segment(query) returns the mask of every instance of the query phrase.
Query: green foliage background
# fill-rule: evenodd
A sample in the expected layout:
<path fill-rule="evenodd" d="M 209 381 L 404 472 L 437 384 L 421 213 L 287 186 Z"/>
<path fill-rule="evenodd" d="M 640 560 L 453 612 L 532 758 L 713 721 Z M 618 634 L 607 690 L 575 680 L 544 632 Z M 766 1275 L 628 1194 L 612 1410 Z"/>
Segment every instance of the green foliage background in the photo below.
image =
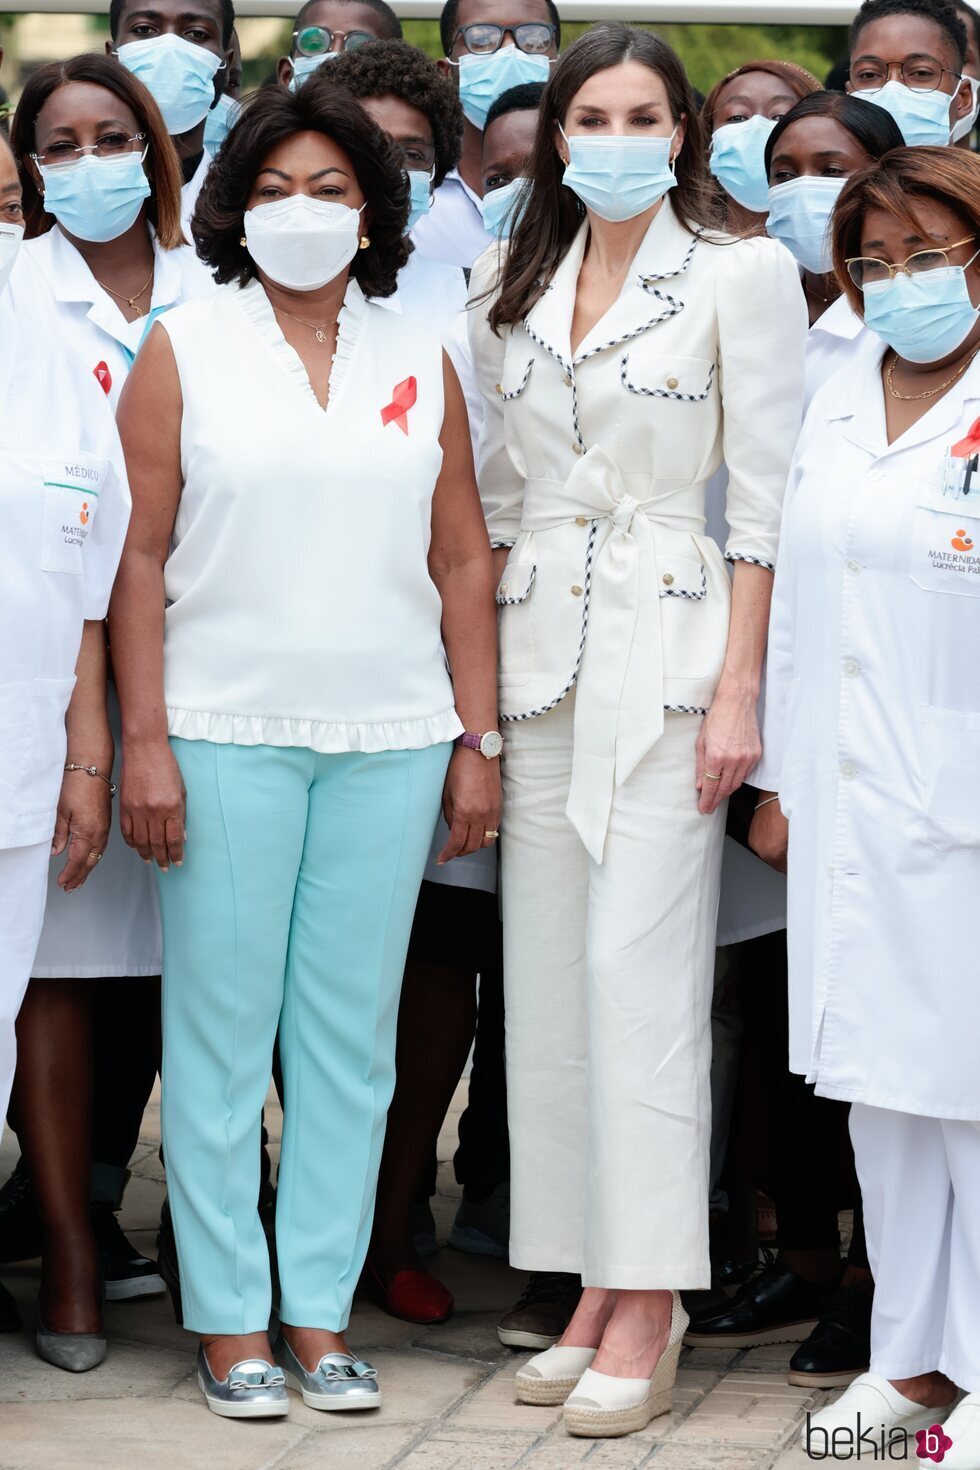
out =
<path fill-rule="evenodd" d="M 846 53 L 846 28 L 829 26 L 665 24 L 647 26 L 668 41 L 680 55 L 695 87 L 706 93 L 717 80 L 749 59 L 783 59 L 804 66 L 822 81 L 833 64 Z M 284 22 L 280 46 L 266 49 L 262 55 L 245 62 L 245 88 L 257 86 L 268 76 L 277 56 L 287 49 L 291 27 Z M 404 21 L 405 37 L 435 58 L 442 55 L 437 21 Z M 563 45 L 567 45 L 590 27 L 585 22 L 562 25 Z"/>
<path fill-rule="evenodd" d="M 846 51 L 846 28 L 829 26 L 665 24 L 642 27 L 654 30 L 679 53 L 695 87 L 705 92 L 730 70 L 751 59 L 781 59 L 805 66 L 822 81 L 831 67 Z M 406 37 L 434 57 L 442 55 L 437 22 L 431 21 L 405 21 Z M 590 26 L 584 23 L 565 23 L 562 28 L 563 45 L 567 45 Z"/>

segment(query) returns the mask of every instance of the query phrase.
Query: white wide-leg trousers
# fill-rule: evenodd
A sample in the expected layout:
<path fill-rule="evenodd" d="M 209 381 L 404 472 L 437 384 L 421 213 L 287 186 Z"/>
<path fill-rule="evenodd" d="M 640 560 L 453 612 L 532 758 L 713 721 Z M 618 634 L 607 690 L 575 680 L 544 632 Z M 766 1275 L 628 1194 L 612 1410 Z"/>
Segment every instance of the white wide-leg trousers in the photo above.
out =
<path fill-rule="evenodd" d="M 889 1379 L 900 1379 L 938 1370 L 967 1392 L 980 1392 L 980 1121 L 950 1120 L 912 1115 L 853 1103 L 850 1115 L 850 1129 L 863 1199 L 869 1260 L 875 1282 L 871 1350 L 871 1370 Z"/>
<path fill-rule="evenodd" d="M 0 850 L 0 1133 L 2 1137 L 16 1063 L 15 1022 L 27 987 L 40 937 L 46 900 L 50 841 Z"/>
<path fill-rule="evenodd" d="M 545 716 L 508 725 L 505 751 L 502 856 L 508 1106 L 512 1158 L 510 1259 L 517 1269 L 581 1273 L 585 1285 L 628 1289 L 697 1288 L 709 1286 L 708 1207 L 710 1007 L 725 809 L 708 817 L 698 814 L 694 750 L 701 717 L 668 713 L 663 737 L 616 793 L 601 865 L 592 860 L 565 815 L 571 768 L 574 693 Z"/>

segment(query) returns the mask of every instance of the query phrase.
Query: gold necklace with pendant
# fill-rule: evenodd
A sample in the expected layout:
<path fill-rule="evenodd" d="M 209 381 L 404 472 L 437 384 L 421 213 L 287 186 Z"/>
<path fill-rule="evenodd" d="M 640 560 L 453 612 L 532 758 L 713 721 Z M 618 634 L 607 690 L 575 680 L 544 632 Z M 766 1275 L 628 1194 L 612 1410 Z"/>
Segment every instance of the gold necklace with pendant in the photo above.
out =
<path fill-rule="evenodd" d="M 275 313 L 296 321 L 313 331 L 318 342 L 326 343 L 328 339 L 326 334 L 329 329 L 337 326 L 337 319 L 320 325 L 309 322 L 285 311 L 281 308 L 273 307 Z"/>
<path fill-rule="evenodd" d="M 143 317 L 146 312 L 137 304 L 139 300 L 152 285 L 154 278 L 154 271 L 151 270 L 150 276 L 142 288 L 131 297 L 114 289 L 96 278 L 96 283 L 104 290 L 118 299 L 126 302 L 130 308 L 136 313 L 137 318 Z"/>

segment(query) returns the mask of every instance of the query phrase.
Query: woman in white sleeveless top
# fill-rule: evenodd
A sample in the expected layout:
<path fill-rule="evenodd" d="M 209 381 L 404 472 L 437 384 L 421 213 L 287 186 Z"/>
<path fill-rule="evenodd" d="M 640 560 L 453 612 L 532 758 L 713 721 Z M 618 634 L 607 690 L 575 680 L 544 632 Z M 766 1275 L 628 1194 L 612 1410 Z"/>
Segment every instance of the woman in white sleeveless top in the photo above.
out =
<path fill-rule="evenodd" d="M 164 936 L 163 1129 L 186 1326 L 202 1335 L 198 1380 L 213 1411 L 238 1418 L 285 1413 L 287 1383 L 315 1409 L 375 1407 L 381 1402 L 375 1371 L 348 1351 L 343 1335 L 368 1242 L 385 1117 L 394 1082 L 395 1017 L 410 925 L 441 794 L 452 823 L 444 860 L 495 841 L 499 807 L 498 761 L 452 741 L 494 731 L 496 715 L 492 571 L 458 382 L 437 340 L 365 298 L 390 294 L 405 256 L 406 185 L 388 140 L 347 94 L 310 89 L 260 93 L 227 140 L 206 182 L 194 221 L 195 241 L 223 289 L 166 317 L 147 341 L 119 410 L 137 506 L 112 612 L 126 761 L 120 813 L 125 838 L 159 867 Z M 260 1117 L 278 1028 L 286 1089 L 277 1224 L 281 1335 L 270 1347 L 271 1270 L 257 1208 Z"/>

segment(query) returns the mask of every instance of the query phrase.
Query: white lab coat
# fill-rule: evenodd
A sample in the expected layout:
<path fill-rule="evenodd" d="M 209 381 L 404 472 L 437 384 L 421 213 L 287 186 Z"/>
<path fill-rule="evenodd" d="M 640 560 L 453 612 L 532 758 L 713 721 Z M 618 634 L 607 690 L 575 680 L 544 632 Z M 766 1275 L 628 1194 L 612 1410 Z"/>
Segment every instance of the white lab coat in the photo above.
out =
<path fill-rule="evenodd" d="M 39 978 L 91 978 L 160 974 L 162 947 L 156 889 L 152 872 L 125 843 L 114 825 L 96 882 L 89 883 L 68 898 L 55 884 L 63 859 L 51 862 L 49 874 L 48 910 L 32 973 Z M 76 354 L 114 409 L 148 324 L 146 318 L 127 323 L 112 297 L 99 286 L 79 252 L 57 228 L 23 245 L 8 288 L 10 304 L 17 316 L 30 315 L 43 322 L 62 350 Z M 166 252 L 155 243 L 155 266 L 150 308 L 157 315 L 186 300 L 209 294 L 216 288 L 202 264 L 188 247 Z M 117 774 L 121 752 L 119 720 L 114 691 L 110 688 L 110 719 L 116 744 Z"/>
<path fill-rule="evenodd" d="M 808 331 L 804 378 L 804 417 L 816 392 L 829 378 L 852 360 L 856 342 L 869 334 L 861 318 L 854 311 L 846 297 L 842 295 L 828 307 Z"/>
<path fill-rule="evenodd" d="M 725 840 L 718 924 L 718 945 L 728 945 L 786 928 L 786 878 L 729 837 Z M 804 416 L 815 393 L 830 377 L 852 360 L 858 340 L 869 332 L 843 295 L 824 312 L 807 332 L 804 366 Z M 706 490 L 706 530 L 723 549 L 730 532 L 723 513 L 727 487 L 727 470 L 724 466 L 712 478 Z"/>
<path fill-rule="evenodd" d="M 75 668 L 85 621 L 104 617 L 129 518 L 129 489 L 113 414 L 88 371 L 42 323 L 12 312 L 6 295 L 0 310 L 0 503 L 4 536 L 0 540 L 0 1136 L 15 1068 L 15 1021 L 27 984 L 42 922 L 49 853 L 67 748 L 65 715 L 75 681 Z"/>
<path fill-rule="evenodd" d="M 41 323 L 0 307 L 0 488 L 4 531 L 0 544 L 0 848 L 12 848 L 51 839 L 66 749 L 64 717 L 75 681 L 75 669 L 84 621 L 104 617 L 129 518 L 129 489 L 113 415 L 84 365 Z"/>
<path fill-rule="evenodd" d="M 790 1066 L 815 1083 L 818 1094 L 900 1112 L 953 1119 L 980 1119 L 980 1070 L 976 1062 L 980 993 L 971 924 L 980 883 L 980 496 L 956 500 L 942 494 L 943 457 L 980 414 L 980 362 L 893 445 L 886 443 L 880 341 L 869 333 L 846 368 L 833 376 L 814 398 L 788 480 L 770 631 L 764 754 L 753 780 L 778 792 L 789 823 Z"/>
<path fill-rule="evenodd" d="M 193 249 L 193 242 L 190 230 L 190 224 L 201 188 L 212 163 L 212 155 L 205 149 L 200 162 L 192 177 L 181 188 L 181 220 L 185 236 Z"/>

